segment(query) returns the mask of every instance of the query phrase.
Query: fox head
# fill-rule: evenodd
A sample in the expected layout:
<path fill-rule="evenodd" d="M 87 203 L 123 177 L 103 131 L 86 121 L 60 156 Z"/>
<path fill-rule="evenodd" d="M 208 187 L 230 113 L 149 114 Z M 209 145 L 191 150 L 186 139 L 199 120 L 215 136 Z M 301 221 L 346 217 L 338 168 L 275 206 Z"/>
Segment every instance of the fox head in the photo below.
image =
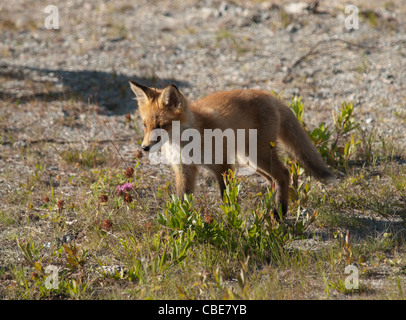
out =
<path fill-rule="evenodd" d="M 170 135 L 172 128 L 172 121 L 180 121 L 181 125 L 188 122 L 188 101 L 176 86 L 172 84 L 163 89 L 159 89 L 147 87 L 130 80 L 130 85 L 132 90 L 136 96 L 138 103 L 139 110 L 143 125 L 144 137 L 141 148 L 145 151 L 149 151 L 151 147 L 160 142 L 161 136 L 158 129 L 163 129 Z"/>

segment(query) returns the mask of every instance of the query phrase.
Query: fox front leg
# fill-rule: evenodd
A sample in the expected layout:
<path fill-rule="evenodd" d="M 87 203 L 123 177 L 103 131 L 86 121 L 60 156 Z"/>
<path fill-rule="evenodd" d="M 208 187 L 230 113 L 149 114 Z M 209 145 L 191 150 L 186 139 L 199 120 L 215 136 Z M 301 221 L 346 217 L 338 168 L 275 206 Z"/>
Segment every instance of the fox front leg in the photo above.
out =
<path fill-rule="evenodd" d="M 198 169 L 196 165 L 189 165 L 181 164 L 179 165 L 173 165 L 174 170 L 176 179 L 176 191 L 179 198 L 182 199 L 184 194 L 192 194 L 194 191 Z"/>

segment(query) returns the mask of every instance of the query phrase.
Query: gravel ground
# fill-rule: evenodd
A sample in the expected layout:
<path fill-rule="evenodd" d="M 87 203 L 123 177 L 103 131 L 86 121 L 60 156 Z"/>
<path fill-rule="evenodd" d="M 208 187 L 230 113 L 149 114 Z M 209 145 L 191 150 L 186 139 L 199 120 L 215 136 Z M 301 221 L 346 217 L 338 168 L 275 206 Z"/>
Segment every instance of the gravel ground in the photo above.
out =
<path fill-rule="evenodd" d="M 305 104 L 305 121 L 316 126 L 321 120 L 331 124 L 333 111 L 344 101 L 354 101 L 356 121 L 362 121 L 362 126 L 401 145 L 406 145 L 406 111 L 405 104 L 406 72 L 406 5 L 401 1 L 383 2 L 354 1 L 359 10 L 359 29 L 348 31 L 345 26 L 345 2 L 331 2 L 241 1 L 234 2 L 216 1 L 137 1 L 137 5 L 126 2 L 79 1 L 57 2 L 59 17 L 59 30 L 45 29 L 45 8 L 49 3 L 42 1 L 17 0 L 3 3 L 0 7 L 0 98 L 3 102 L 0 111 L 2 146 L 2 153 L 7 154 L 9 134 L 13 133 L 13 143 L 22 144 L 35 140 L 82 141 L 113 139 L 117 141 L 127 141 L 126 148 L 135 150 L 137 141 L 125 127 L 123 115 L 136 111 L 136 103 L 127 81 L 132 79 L 148 85 L 162 86 L 170 82 L 176 83 L 189 98 L 195 99 L 219 90 L 238 88 L 259 88 L 280 93 L 288 100 L 294 95 L 301 95 Z M 3 164 L 13 160 L 5 158 Z"/>
<path fill-rule="evenodd" d="M 196 99 L 217 91 L 238 88 L 257 88 L 282 93 L 283 97 L 290 100 L 293 94 L 302 96 L 305 104 L 305 122 L 315 126 L 321 121 L 332 122 L 332 113 L 344 101 L 354 101 L 354 115 L 364 128 L 375 131 L 377 135 L 391 139 L 404 149 L 406 145 L 406 3 L 400 0 L 390 1 L 351 1 L 359 10 L 359 30 L 347 30 L 345 26 L 347 1 L 262 1 L 170 0 L 106 1 L 87 0 L 55 1 L 59 14 L 59 30 L 48 30 L 43 23 L 49 14 L 43 12 L 49 1 L 13 0 L 0 3 L 0 198 L 15 188 L 33 168 L 24 165 L 24 160 L 16 151 L 16 147 L 43 141 L 58 142 L 62 150 L 65 143 L 72 142 L 84 144 L 90 141 L 118 141 L 120 157 L 130 162 L 140 136 L 134 137 L 133 130 L 129 130 L 124 115 L 135 112 L 136 103 L 127 81 L 132 80 L 159 87 L 171 82 L 176 83 L 189 98 Z M 51 166 L 46 169 L 52 175 L 61 174 L 61 168 Z M 10 166 L 14 167 L 15 175 L 13 179 L 6 175 Z M 171 169 L 158 167 L 155 171 L 169 173 Z M 53 148 L 44 157 L 57 157 Z M 0 211 L 6 209 L 10 204 L 0 202 Z M 74 190 L 63 189 L 66 195 L 74 195 Z"/>
<path fill-rule="evenodd" d="M 402 1 L 382 2 L 353 1 L 359 6 L 360 18 L 359 29 L 350 31 L 345 28 L 344 2 L 340 1 L 332 5 L 325 1 L 315 7 L 314 2 L 303 3 L 275 2 L 186 1 L 137 1 L 136 5 L 123 1 L 106 2 L 98 1 L 80 1 L 56 2 L 59 12 L 59 30 L 47 30 L 44 26 L 46 1 L 10 1 L 1 5 L 0 75 L 3 79 L 0 89 L 1 96 L 24 99 L 34 96 L 51 98 L 47 92 L 54 91 L 54 99 L 69 91 L 83 97 L 84 102 L 96 102 L 112 115 L 120 115 L 133 111 L 136 105 L 127 84 L 129 78 L 156 86 L 175 81 L 192 100 L 216 91 L 237 88 L 259 88 L 281 92 L 288 99 L 294 94 L 303 96 L 309 110 L 319 111 L 312 114 L 312 121 L 331 118 L 331 111 L 343 101 L 355 101 L 357 115 L 362 116 L 368 123 L 405 138 L 405 123 L 397 123 L 396 115 L 404 112 L 406 78 L 405 67 L 406 60 L 405 5 Z M 155 81 L 155 74 L 162 82 Z"/>
<path fill-rule="evenodd" d="M 136 111 L 136 102 L 127 82 L 131 79 L 150 85 L 162 86 L 170 82 L 175 82 L 188 97 L 195 99 L 219 90 L 238 88 L 259 88 L 282 93 L 284 98 L 291 99 L 292 95 L 301 95 L 305 104 L 305 120 L 315 126 L 321 121 L 331 122 L 332 112 L 344 101 L 354 101 L 356 118 L 366 128 L 401 145 L 406 145 L 406 95 L 404 90 L 406 86 L 406 6 L 402 1 L 382 2 L 354 1 L 359 10 L 359 29 L 350 31 L 345 28 L 345 2 L 324 2 L 250 1 L 137 1 L 137 5 L 126 2 L 79 1 L 57 2 L 59 17 L 59 30 L 45 29 L 45 8 L 49 3 L 42 1 L 17 0 L 4 3 L 0 6 L 0 86 L 1 156 L 2 172 L 11 164 L 21 167 L 20 174 L 32 170 L 17 161 L 18 155 L 8 156 L 11 144 L 24 147 L 28 142 L 42 141 L 77 142 L 112 140 L 121 142 L 120 157 L 130 156 L 137 147 L 137 139 L 126 125 L 123 115 Z M 10 189 L 18 184 L 18 178 L 13 181 L 3 178 Z"/>

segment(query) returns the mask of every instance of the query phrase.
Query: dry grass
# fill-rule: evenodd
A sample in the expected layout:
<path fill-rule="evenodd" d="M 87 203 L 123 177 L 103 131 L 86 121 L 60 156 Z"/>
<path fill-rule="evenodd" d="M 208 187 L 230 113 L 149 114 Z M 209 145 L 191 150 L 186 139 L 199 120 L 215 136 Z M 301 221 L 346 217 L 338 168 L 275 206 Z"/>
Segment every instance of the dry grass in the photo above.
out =
<path fill-rule="evenodd" d="M 191 16 L 198 24 L 173 24 L 186 4 L 174 1 L 145 1 L 138 7 L 123 2 L 114 6 L 88 1 L 83 7 L 72 2 L 59 4 L 65 21 L 60 31 L 41 30 L 44 17 L 43 10 L 26 10 L 28 1 L 4 2 L 0 10 L 0 31 L 13 45 L 1 42 L 0 97 L 0 299 L 404 299 L 406 274 L 405 228 L 406 206 L 406 147 L 404 139 L 405 113 L 402 108 L 402 80 L 396 69 L 402 55 L 393 57 L 391 74 L 382 74 L 387 62 L 385 52 L 395 55 L 374 38 L 351 46 L 342 41 L 336 47 L 324 40 L 323 28 L 313 30 L 319 36 L 308 41 L 308 20 L 284 14 L 283 8 L 273 10 L 263 29 L 256 23 L 246 28 L 236 26 L 232 12 L 218 24 L 204 22 L 198 10 Z M 168 166 L 151 166 L 147 159 L 133 157 L 143 136 L 138 115 L 120 116 L 122 99 L 134 106 L 126 80 L 133 74 L 155 82 L 155 69 L 163 69 L 165 80 L 187 78 L 192 86 L 184 86 L 188 94 L 199 96 L 215 90 L 246 86 L 266 88 L 269 78 L 277 88 L 297 89 L 307 102 L 304 119 L 309 130 L 318 126 L 320 121 L 333 122 L 330 111 L 335 109 L 337 100 L 359 92 L 364 101 L 358 102 L 353 115 L 356 121 L 368 119 L 352 133 L 359 143 L 350 154 L 344 155 L 344 145 L 352 136 L 344 134 L 340 161 L 329 154 L 330 140 L 325 146 L 323 155 L 330 160 L 340 183 L 327 188 L 301 172 L 295 177 L 292 163 L 287 163 L 296 182 L 292 187 L 288 219 L 279 225 L 266 218 L 256 231 L 248 228 L 266 201 L 267 185 L 258 176 L 242 177 L 238 202 L 242 210 L 236 217 L 248 223 L 236 228 L 224 228 L 225 245 L 211 235 L 197 232 L 196 223 L 176 232 L 160 223 L 158 213 L 169 216 L 175 177 Z M 214 179 L 205 170 L 200 176 L 194 200 L 194 218 L 209 230 L 212 219 L 225 226 L 227 221 Z M 382 39 L 396 34 L 391 24 L 382 24 L 368 1 L 359 1 L 363 19 L 373 36 L 383 29 Z M 337 28 L 335 17 L 342 12 L 344 5 L 326 8 L 330 15 L 313 15 L 317 25 L 329 20 L 326 28 Z M 345 267 L 355 264 L 359 271 L 359 289 L 345 288 Z M 57 288 L 48 287 L 46 268 L 51 265 L 59 268 Z M 275 68 L 264 74 L 251 74 L 251 69 L 267 61 Z M 131 182 L 133 186 L 126 197 L 117 194 L 116 186 Z M 265 50 L 255 39 L 263 37 L 279 37 Z M 277 51 L 267 52 L 278 45 L 291 47 L 296 42 L 298 46 L 278 56 Z M 296 23 L 298 18 L 301 32 L 283 34 L 287 25 Z M 151 17 L 155 13 L 164 21 L 157 32 Z M 316 53 L 305 55 L 315 43 L 327 44 Z M 292 83 L 281 83 L 290 68 L 294 79 Z M 365 91 L 372 85 L 377 95 L 392 94 L 379 99 Z M 316 95 L 321 90 L 334 92 L 325 99 Z M 403 40 L 391 38 L 401 54 Z M 220 73 L 218 66 L 228 59 L 232 62 Z M 398 13 L 405 10 L 402 4 L 393 2 Z M 391 10 L 391 1 L 378 1 Z M 149 44 L 152 33 L 159 40 Z M 376 57 L 373 45 L 380 44 Z M 187 50 L 193 58 L 184 59 Z M 282 7 L 287 1 L 275 1 Z M 131 41 L 132 53 L 125 41 Z M 39 2 L 38 8 L 49 3 Z M 264 2 L 253 0 L 252 5 Z"/>
<path fill-rule="evenodd" d="M 84 299 L 146 299 L 210 299 L 233 298 L 262 299 L 309 299 L 342 298 L 357 299 L 404 298 L 405 263 L 404 232 L 406 188 L 406 170 L 402 154 L 393 155 L 393 149 L 378 147 L 368 149 L 371 153 L 344 168 L 337 168 L 341 176 L 339 184 L 326 190 L 323 186 L 301 174 L 298 186 L 292 189 L 292 198 L 287 226 L 295 222 L 296 211 L 319 214 L 304 233 L 284 233 L 292 238 L 276 251 L 263 252 L 259 247 L 249 250 L 224 248 L 208 241 L 193 241 L 180 262 L 174 256 L 175 241 L 170 232 L 157 222 L 157 213 L 166 213 L 165 206 L 174 190 L 172 172 L 166 167 L 159 168 L 150 166 L 147 159 L 135 159 L 132 152 L 122 153 L 126 146 L 111 139 L 110 143 L 87 142 L 63 144 L 31 138 L 21 144 L 20 135 L 30 134 L 32 127 L 27 127 L 18 132 L 9 131 L 2 134 L 2 155 L 0 225 L 1 230 L 0 293 L 3 299 L 75 298 Z M 196 194 L 195 207 L 200 217 L 209 215 L 218 221 L 224 219 L 214 182 L 205 171 Z M 239 196 L 242 217 L 248 216 L 258 209 L 266 193 L 266 184 L 257 177 L 246 177 L 241 180 L 242 190 Z M 358 290 L 346 290 L 344 268 L 354 262 L 360 270 L 360 286 Z M 58 289 L 46 289 L 45 267 L 53 264 L 60 269 Z M 136 118 L 120 117 L 115 125 L 135 133 L 135 141 L 141 139 Z M 116 195 L 116 185 L 132 182 L 131 199 Z M 87 114 L 91 124 L 99 123 L 108 128 L 110 120 L 96 114 Z M 84 125 L 81 119 L 72 117 L 68 127 Z M 6 127 L 13 115 L 3 118 L 2 127 Z M 20 108 L 30 108 L 33 102 L 26 102 Z M 161 263 L 164 251 L 167 255 L 167 262 Z M 348 229 L 350 240 L 344 237 Z M 135 168 L 133 176 L 128 168 Z M 56 132 L 48 136 L 59 136 Z"/>

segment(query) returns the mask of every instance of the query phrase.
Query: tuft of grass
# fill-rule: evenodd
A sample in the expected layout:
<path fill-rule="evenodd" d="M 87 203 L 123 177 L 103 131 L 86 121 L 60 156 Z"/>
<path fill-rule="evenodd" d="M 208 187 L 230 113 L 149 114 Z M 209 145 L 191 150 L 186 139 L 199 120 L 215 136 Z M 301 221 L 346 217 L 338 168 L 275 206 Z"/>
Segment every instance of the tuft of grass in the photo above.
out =
<path fill-rule="evenodd" d="M 216 44 L 217 48 L 219 46 L 221 42 L 225 41 L 226 42 L 231 42 L 232 46 L 237 52 L 241 54 L 246 52 L 249 50 L 243 46 L 240 42 L 228 29 L 224 28 L 221 28 L 216 34 Z"/>
<path fill-rule="evenodd" d="M 15 219 L 9 214 L 3 211 L 0 211 L 0 225 L 4 227 L 8 227 L 13 225 L 14 223 L 15 225 Z"/>
<path fill-rule="evenodd" d="M 87 168 L 92 168 L 104 165 L 107 161 L 107 155 L 102 151 L 95 146 L 90 147 L 92 148 L 84 149 L 71 149 L 62 151 L 60 155 L 63 160 L 69 164 L 73 164 L 77 166 L 83 166 Z"/>

